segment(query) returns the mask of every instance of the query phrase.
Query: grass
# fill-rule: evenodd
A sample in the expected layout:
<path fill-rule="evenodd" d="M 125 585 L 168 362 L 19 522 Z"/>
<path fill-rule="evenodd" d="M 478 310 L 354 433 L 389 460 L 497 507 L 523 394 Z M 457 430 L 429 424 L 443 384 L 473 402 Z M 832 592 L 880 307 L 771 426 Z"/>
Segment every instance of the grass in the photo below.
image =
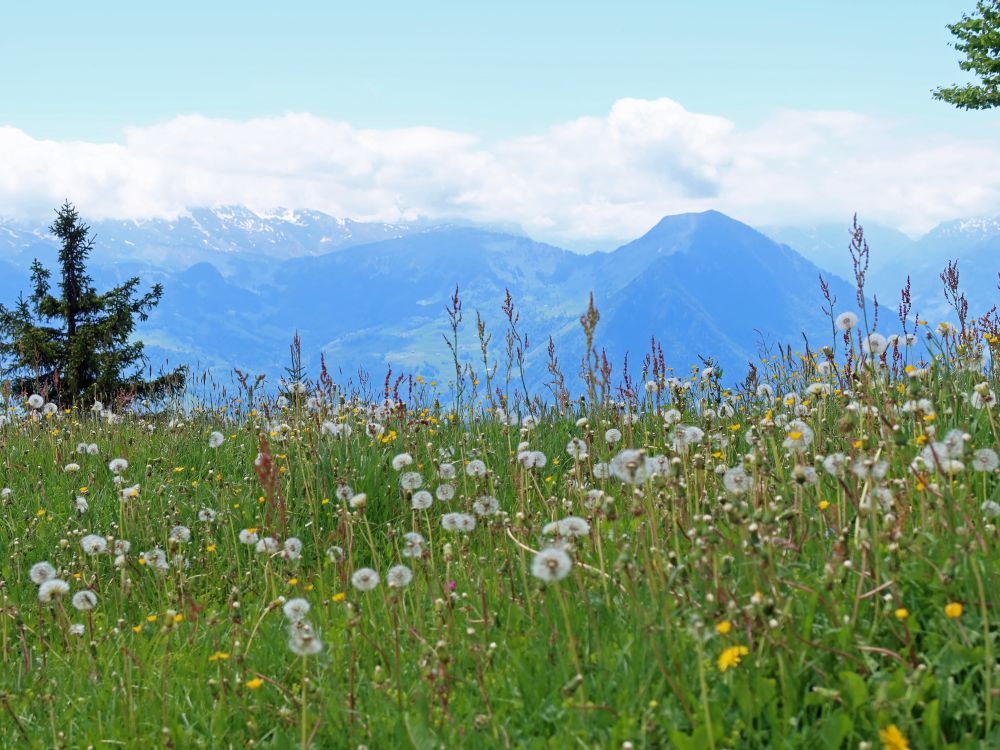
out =
<path fill-rule="evenodd" d="M 130 411 L 119 418 L 74 408 L 43 415 L 12 396 L 0 437 L 2 503 L 0 643 L 0 747 L 117 747 L 708 748 L 972 747 L 1000 746 L 998 723 L 996 513 L 1000 478 L 981 449 L 997 450 L 1000 409 L 976 399 L 997 390 L 996 377 L 968 365 L 971 350 L 998 346 L 995 330 L 934 337 L 935 356 L 918 363 L 912 347 L 891 348 L 879 366 L 860 355 L 860 336 L 843 335 L 848 361 L 827 369 L 822 353 L 765 359 L 743 387 L 725 390 L 716 371 L 675 380 L 662 371 L 644 374 L 645 390 L 535 410 L 536 425 L 514 424 L 472 391 L 457 415 L 426 382 L 406 401 L 374 406 L 328 386 L 279 404 L 242 387 L 187 410 Z M 400 477 L 417 471 L 425 490 L 452 485 L 455 497 L 416 511 Z M 573 563 L 564 578 L 546 581 L 534 576 L 537 552 L 555 544 Z M 44 603 L 28 569 L 46 560 L 71 591 Z M 443 528 L 444 513 L 469 513 L 483 495 L 497 498 L 498 513 L 478 516 L 471 532 Z M 290 642 L 286 601 L 306 599 L 311 630 Z M 370 592 L 352 587 L 352 574 L 368 566 L 382 579 Z M 398 564 L 413 570 L 408 586 L 387 586 L 387 571 Z M 70 596 L 86 588 L 98 597 L 92 612 L 75 610 Z M 80 541 L 90 533 L 107 539 L 109 551 L 89 556 Z M 276 538 L 271 552 L 241 541 L 241 534 Z M 423 535 L 419 556 L 405 556 L 407 532 Z M 284 552 L 288 537 L 301 540 L 301 555 Z M 129 462 L 119 475 L 108 468 L 115 457 Z M 396 470 L 393 459 L 406 452 L 413 462 Z M 117 558 L 115 541 L 129 540 L 130 550 Z M 439 477 L 443 463 L 455 467 L 453 480 Z M 486 465 L 484 476 L 469 476 L 476 460 Z M 544 527 L 571 516 L 560 532 Z M 209 447 L 214 430 L 225 442 Z"/>

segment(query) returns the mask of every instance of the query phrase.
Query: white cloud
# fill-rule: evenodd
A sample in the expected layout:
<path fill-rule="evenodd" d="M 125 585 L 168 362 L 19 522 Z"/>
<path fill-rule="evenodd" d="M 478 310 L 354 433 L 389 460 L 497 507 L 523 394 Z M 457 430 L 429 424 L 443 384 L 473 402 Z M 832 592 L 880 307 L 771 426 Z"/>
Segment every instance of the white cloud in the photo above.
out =
<path fill-rule="evenodd" d="M 471 134 L 428 128 L 370 130 L 305 114 L 240 121 L 183 116 L 152 127 L 128 129 L 122 144 L 39 140 L 17 129 L 0 126 L 0 205 L 6 214 L 44 216 L 67 197 L 89 218 L 173 217 L 192 206 L 240 203 L 258 211 L 283 206 L 318 209 L 334 215 L 373 220 L 463 217 L 486 221 L 517 221 L 535 236 L 567 243 L 636 236 L 666 214 L 714 207 L 754 224 L 847 221 L 853 212 L 917 234 L 946 219 L 996 213 L 1000 208 L 1000 144 L 941 136 L 911 136 L 902 125 L 848 112 L 780 112 L 754 129 L 741 129 L 724 117 L 689 112 L 673 100 L 621 99 L 603 117 L 582 117 L 533 135 L 487 143 Z"/>

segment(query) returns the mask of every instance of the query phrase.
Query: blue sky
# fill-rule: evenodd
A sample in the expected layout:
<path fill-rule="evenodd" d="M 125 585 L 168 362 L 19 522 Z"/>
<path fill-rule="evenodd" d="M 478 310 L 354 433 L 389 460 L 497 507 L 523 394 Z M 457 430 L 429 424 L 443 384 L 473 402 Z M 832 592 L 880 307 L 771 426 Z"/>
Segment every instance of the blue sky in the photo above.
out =
<path fill-rule="evenodd" d="M 973 132 L 995 117 L 959 112 L 929 98 L 929 89 L 961 78 L 945 26 L 973 7 L 972 1 L 849 1 L 674 2 L 374 2 L 175 2 L 157 4 L 132 2 L 9 4 L 0 31 L 0 65 L 6 70 L 0 121 L 44 138 L 118 140 L 125 126 L 148 125 L 182 113 L 238 118 L 299 112 L 346 120 L 360 127 L 436 126 L 496 137 L 525 133 L 583 114 L 601 114 L 620 97 L 672 98 L 692 110 L 723 114 L 742 126 L 757 124 L 775 109 L 845 109 L 908 120 L 911 127 Z"/>
<path fill-rule="evenodd" d="M 90 218 L 174 216 L 193 206 L 241 203 L 261 212 L 279 207 L 312 208 L 358 219 L 394 221 L 425 217 L 518 222 L 536 237 L 573 246 L 634 237 L 666 214 L 715 208 L 756 225 L 840 222 L 855 212 L 915 235 L 946 219 L 1000 213 L 1000 118 L 997 112 L 963 112 L 930 98 L 931 88 L 964 80 L 946 25 L 974 8 L 974 0 L 689 2 L 334 3 L 176 2 L 155 5 L 131 2 L 11 4 L 0 26 L 0 56 L 5 82 L 0 100 L 0 213 L 16 217 L 42 217 L 69 195 Z"/>

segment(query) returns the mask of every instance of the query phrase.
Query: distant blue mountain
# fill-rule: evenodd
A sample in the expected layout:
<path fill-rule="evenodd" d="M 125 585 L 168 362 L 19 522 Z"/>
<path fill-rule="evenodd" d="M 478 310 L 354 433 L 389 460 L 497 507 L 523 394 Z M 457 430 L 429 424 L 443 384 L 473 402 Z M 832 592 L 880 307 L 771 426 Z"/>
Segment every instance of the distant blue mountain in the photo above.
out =
<path fill-rule="evenodd" d="M 870 247 L 870 267 L 866 283 L 867 293 L 877 295 L 882 305 L 893 309 L 898 305 L 901 290 L 910 276 L 915 309 L 936 320 L 947 318 L 950 312 L 943 295 L 939 275 L 949 261 L 958 261 L 962 288 L 970 302 L 970 311 L 984 311 L 994 304 L 1000 304 L 997 274 L 1000 270 L 1000 217 L 958 220 L 942 223 L 920 238 L 914 240 L 895 230 L 876 224 L 864 222 L 865 235 Z M 793 247 L 814 262 L 848 278 L 853 278 L 848 246 L 851 237 L 849 222 L 842 225 L 823 225 L 811 227 L 776 227 L 764 229 L 768 235 Z"/>
<path fill-rule="evenodd" d="M 490 360 L 501 359 L 505 324 L 500 307 L 508 289 L 521 313 L 521 328 L 529 336 L 528 377 L 536 388 L 547 379 L 545 348 L 551 335 L 571 385 L 578 387 L 583 341 L 579 320 L 592 290 L 601 313 L 596 340 L 616 365 L 615 380 L 627 352 L 635 375 L 654 335 L 661 343 L 668 363 L 681 373 L 709 356 L 735 380 L 763 346 L 781 342 L 801 346 L 803 332 L 815 346 L 829 341 L 829 321 L 820 313 L 819 268 L 790 247 L 716 211 L 667 217 L 641 237 L 613 251 L 583 255 L 531 240 L 518 229 L 465 223 L 392 225 L 341 220 L 314 211 L 279 211 L 264 217 L 240 207 L 194 210 L 174 221 L 104 221 L 93 224 L 97 241 L 91 271 L 101 287 L 138 274 L 146 284 L 163 283 L 167 294 L 140 332 L 154 363 L 170 360 L 224 372 L 233 367 L 277 377 L 287 363 L 290 338 L 299 330 L 306 367 L 316 373 L 320 352 L 340 379 L 355 378 L 362 368 L 379 381 L 388 369 L 446 379 L 453 366 L 442 336 L 448 329 L 445 307 L 457 284 L 465 310 L 459 343 L 463 358 L 482 371 L 475 322 L 477 310 L 493 335 Z M 0 221 L 0 300 L 10 304 L 27 284 L 27 268 L 33 256 L 51 264 L 56 248 L 43 227 Z M 936 247 L 962 247 L 965 276 L 986 278 L 996 264 L 998 231 L 982 226 L 977 234 L 942 227 L 942 237 L 926 239 Z M 853 287 L 837 276 L 825 273 L 843 308 L 853 298 Z"/>

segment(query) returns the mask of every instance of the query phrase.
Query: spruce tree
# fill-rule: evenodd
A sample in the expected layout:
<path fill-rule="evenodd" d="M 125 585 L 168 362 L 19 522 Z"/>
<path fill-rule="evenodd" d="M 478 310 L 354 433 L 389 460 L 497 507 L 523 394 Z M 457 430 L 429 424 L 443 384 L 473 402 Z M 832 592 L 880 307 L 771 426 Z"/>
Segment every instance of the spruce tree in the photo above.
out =
<path fill-rule="evenodd" d="M 137 321 L 144 321 L 163 296 L 163 287 L 157 283 L 145 294 L 139 294 L 140 278 L 134 277 L 104 293 L 98 293 L 87 271 L 87 261 L 94 245 L 89 227 L 82 222 L 74 206 L 67 201 L 58 211 L 49 231 L 59 240 L 57 292 L 52 289 L 52 273 L 36 259 L 31 266 L 31 293 L 26 300 L 23 293 L 11 309 L 0 304 L 0 371 L 19 391 L 44 390 L 67 403 L 86 398 L 113 398 L 123 394 L 142 395 L 163 395 L 183 384 L 184 370 L 180 369 L 149 382 L 142 379 L 143 343 L 131 338 Z"/>

